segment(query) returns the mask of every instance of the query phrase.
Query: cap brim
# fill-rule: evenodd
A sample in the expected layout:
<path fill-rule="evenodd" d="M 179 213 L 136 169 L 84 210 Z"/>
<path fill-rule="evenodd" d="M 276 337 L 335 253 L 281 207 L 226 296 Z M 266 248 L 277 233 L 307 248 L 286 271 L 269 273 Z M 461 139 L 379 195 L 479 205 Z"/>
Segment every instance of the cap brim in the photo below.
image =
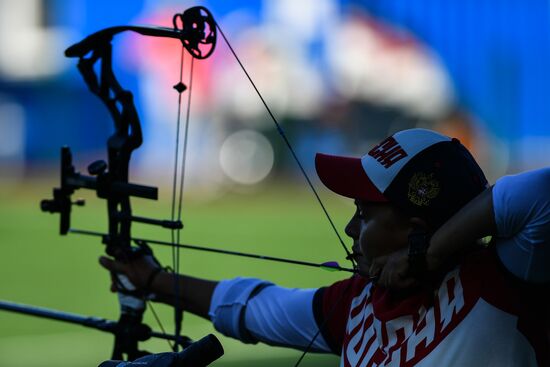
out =
<path fill-rule="evenodd" d="M 388 201 L 372 182 L 364 170 L 360 158 L 336 156 L 317 153 L 315 159 L 315 164 L 317 173 L 324 185 L 332 191 L 340 195 L 351 198 L 363 200 L 371 202 L 386 202 Z"/>

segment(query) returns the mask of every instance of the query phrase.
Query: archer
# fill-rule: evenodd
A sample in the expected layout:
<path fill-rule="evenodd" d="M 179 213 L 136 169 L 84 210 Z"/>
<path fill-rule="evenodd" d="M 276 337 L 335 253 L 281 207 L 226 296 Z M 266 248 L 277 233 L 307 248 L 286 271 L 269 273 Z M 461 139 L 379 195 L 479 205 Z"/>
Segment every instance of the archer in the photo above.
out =
<path fill-rule="evenodd" d="M 360 159 L 317 154 L 316 170 L 323 183 L 334 192 L 354 200 L 357 209 L 344 230 L 353 242 L 351 258 L 357 262 L 357 274 L 348 279 L 317 289 L 286 289 L 264 280 L 245 278 L 217 281 L 177 275 L 178 287 L 174 287 L 174 275 L 163 270 L 151 256 L 144 256 L 125 263 L 102 256 L 100 265 L 113 272 L 125 274 L 133 284 L 157 301 L 175 305 L 211 321 L 219 332 L 247 343 L 263 343 L 339 355 L 343 366 L 521 366 L 550 365 L 548 298 L 550 247 L 550 168 L 500 178 L 491 188 L 474 158 L 459 141 L 429 130 L 413 129 L 399 132 L 378 144 Z M 487 236 L 494 236 L 490 244 L 482 246 L 478 240 Z M 112 290 L 122 291 L 113 283 Z"/>

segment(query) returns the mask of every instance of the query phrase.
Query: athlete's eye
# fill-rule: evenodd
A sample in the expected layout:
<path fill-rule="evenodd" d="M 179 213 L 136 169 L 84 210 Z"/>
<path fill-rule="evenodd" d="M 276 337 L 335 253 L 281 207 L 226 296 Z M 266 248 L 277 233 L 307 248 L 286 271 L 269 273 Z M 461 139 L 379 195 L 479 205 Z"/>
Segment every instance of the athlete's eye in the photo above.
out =
<path fill-rule="evenodd" d="M 355 216 L 356 216 L 364 221 L 366 217 L 365 214 L 366 214 L 364 210 L 359 203 L 359 202 L 356 201 L 355 203 L 356 207 L 356 211 Z"/>

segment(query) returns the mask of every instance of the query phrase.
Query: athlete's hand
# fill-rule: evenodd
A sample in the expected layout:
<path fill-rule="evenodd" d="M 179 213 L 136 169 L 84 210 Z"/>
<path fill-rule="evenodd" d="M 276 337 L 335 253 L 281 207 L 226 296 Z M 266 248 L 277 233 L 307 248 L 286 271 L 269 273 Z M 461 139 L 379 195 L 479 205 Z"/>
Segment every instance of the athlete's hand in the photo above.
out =
<path fill-rule="evenodd" d="M 375 258 L 372 263 L 369 273 L 370 277 L 375 278 L 376 283 L 386 288 L 393 289 L 405 289 L 415 287 L 420 285 L 420 280 L 410 275 L 409 270 L 409 264 L 408 249 L 402 249 L 387 255 Z M 426 275 L 435 272 L 440 266 L 441 260 L 429 254 L 426 255 Z"/>
<path fill-rule="evenodd" d="M 98 259 L 101 266 L 113 273 L 120 273 L 126 275 L 128 279 L 136 288 L 141 289 L 147 286 L 147 283 L 151 275 L 159 266 L 152 256 L 147 255 L 138 258 L 129 262 L 122 262 L 114 260 L 108 257 L 102 256 Z M 116 292 L 117 290 L 116 282 L 113 279 L 111 286 L 111 291 Z"/>
<path fill-rule="evenodd" d="M 418 285 L 418 281 L 408 275 L 409 268 L 408 257 L 408 249 L 403 249 L 387 255 L 375 258 L 372 263 L 369 273 L 371 277 L 376 277 L 376 283 L 381 286 L 391 289 L 405 289 Z"/>

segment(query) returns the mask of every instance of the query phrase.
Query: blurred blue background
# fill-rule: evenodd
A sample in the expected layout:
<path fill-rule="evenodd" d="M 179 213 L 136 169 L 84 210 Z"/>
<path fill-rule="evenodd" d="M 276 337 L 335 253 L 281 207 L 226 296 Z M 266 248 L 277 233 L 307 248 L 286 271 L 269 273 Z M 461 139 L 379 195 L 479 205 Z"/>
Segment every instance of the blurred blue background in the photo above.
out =
<path fill-rule="evenodd" d="M 360 155 L 373 143 L 396 130 L 416 126 L 429 127 L 459 137 L 474 153 L 492 181 L 503 174 L 549 164 L 550 110 L 546 92 L 549 80 L 549 6 L 547 1 L 518 2 L 510 0 L 414 1 L 268 0 L 260 1 L 208 1 L 200 3 L 210 8 L 295 144 L 298 154 L 310 170 L 315 151 Z M 170 26 L 173 14 L 197 3 L 186 1 L 120 1 L 0 0 L 0 175 L 3 181 L 15 183 L 55 164 L 60 144 L 70 144 L 74 150 L 91 155 L 102 151 L 112 124 L 104 107 L 87 90 L 75 68 L 76 60 L 63 58 L 63 49 L 103 27 L 124 24 L 152 24 Z M 294 169 L 257 97 L 220 40 L 214 57 L 197 63 L 191 114 L 189 164 L 190 184 L 213 187 L 256 184 L 270 175 L 293 176 Z M 115 69 L 124 87 L 134 92 L 144 128 L 144 147 L 136 158 L 135 173 L 168 168 L 175 134 L 177 95 L 170 87 L 178 82 L 180 48 L 176 41 L 125 35 L 115 38 Z"/>
<path fill-rule="evenodd" d="M 64 49 L 93 32 L 114 25 L 141 24 L 171 26 L 173 14 L 198 4 L 209 7 L 288 135 L 307 172 L 315 180 L 313 161 L 315 152 L 361 156 L 376 142 L 401 128 L 428 127 L 458 138 L 469 147 L 492 183 L 502 175 L 550 164 L 550 105 L 548 101 L 550 33 L 549 1 L 475 0 L 299 0 L 177 1 L 159 0 L 0 0 L 0 247 L 0 298 L 85 314 L 116 318 L 116 304 L 107 288 L 108 274 L 99 270 L 96 259 L 104 250 L 96 240 L 57 236 L 58 217 L 40 213 L 38 204 L 58 182 L 59 147 L 71 145 L 77 171 L 96 159 L 105 159 L 106 138 L 113 132 L 113 124 L 104 105 L 89 92 L 76 68 L 77 60 L 64 58 Z M 195 62 L 185 183 L 184 240 L 192 243 L 311 261 L 342 260 L 343 254 L 311 194 L 306 192 L 299 172 L 257 96 L 220 38 L 212 58 Z M 114 39 L 114 68 L 123 87 L 133 92 L 143 126 L 144 144 L 132 157 L 131 181 L 160 187 L 160 202 L 134 201 L 137 213 L 164 219 L 170 211 L 169 193 L 174 159 L 178 94 L 172 88 L 179 80 L 181 45 L 179 41 L 123 34 Z M 92 366 L 108 355 L 111 339 L 73 326 L 1 312 L 0 317 L 0 366 Z M 263 277 L 287 286 L 316 287 L 335 281 L 345 275 L 271 266 L 242 260 L 186 253 L 182 257 L 184 272 L 215 279 L 240 275 Z M 227 354 L 219 365 L 291 365 L 299 355 L 269 347 L 243 345 L 223 338 Z M 74 223 L 77 228 L 104 230 L 105 204 L 83 190 L 78 193 L 88 200 L 87 207 L 75 209 Z M 352 203 L 325 192 L 316 184 L 340 230 L 355 210 Z M 212 331 L 210 325 L 186 315 L 185 332 L 196 338 Z M 337 360 L 308 357 L 305 365 L 318 366 L 336 365 Z M 166 233 L 135 226 L 145 237 L 164 238 Z M 190 58 L 184 58 L 184 83 L 189 84 Z M 160 309 L 166 321 L 171 319 L 171 309 Z M 164 351 L 166 344 L 152 344 L 151 350 Z M 168 265 L 169 253 L 155 252 Z M 186 113 L 187 92 L 183 93 L 183 117 Z"/>

